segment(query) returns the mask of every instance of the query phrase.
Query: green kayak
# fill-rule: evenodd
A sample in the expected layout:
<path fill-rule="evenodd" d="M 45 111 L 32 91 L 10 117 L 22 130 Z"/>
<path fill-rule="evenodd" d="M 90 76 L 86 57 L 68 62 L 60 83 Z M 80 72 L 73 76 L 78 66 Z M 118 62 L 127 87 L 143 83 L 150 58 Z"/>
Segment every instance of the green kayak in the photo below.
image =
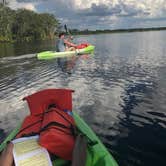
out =
<path fill-rule="evenodd" d="M 86 160 L 86 166 L 118 166 L 117 162 L 116 162 L 112 156 L 103 144 L 92 130 L 83 120 L 76 112 L 73 112 L 73 116 L 76 124 L 76 126 L 79 132 L 84 135 L 88 143 L 87 149 Z M 51 89 L 47 90 L 41 91 L 35 94 L 37 98 L 37 100 L 35 100 L 36 106 L 31 108 L 33 109 L 34 107 L 35 109 L 39 106 L 43 106 L 39 104 L 41 100 L 45 105 L 43 98 L 48 98 L 47 96 L 51 95 L 51 100 L 49 101 L 53 101 L 52 95 L 52 93 L 54 97 L 53 90 L 53 89 Z M 0 152 L 6 147 L 6 143 L 9 141 L 13 140 L 19 131 L 21 127 L 21 124 L 18 124 L 18 125 L 7 137 L 2 143 L 0 146 Z M 58 166 L 66 165 L 70 165 L 72 164 L 68 161 L 58 158 L 53 157 L 52 161 L 53 165 Z M 68 94 L 67 98 L 69 99 L 70 97 Z M 31 99 L 34 96 L 30 96 Z M 42 98 L 38 98 L 39 95 Z M 62 100 L 59 100 L 59 102 L 62 102 Z M 48 102 L 49 100 L 45 101 Z M 63 95 L 62 93 L 61 97 Z M 41 94 L 43 93 L 44 95 Z"/>
<path fill-rule="evenodd" d="M 77 126 L 82 133 L 86 133 L 87 138 L 88 137 L 95 142 L 97 142 L 98 143 L 92 146 L 88 146 L 88 154 L 86 164 L 86 166 L 118 166 L 118 165 L 114 159 L 102 143 L 99 139 L 91 129 L 80 117 L 77 113 L 73 112 L 74 114 L 74 118 L 76 122 Z M 18 132 L 20 128 L 21 124 L 19 124 L 8 136 L 3 142 L 0 146 L 0 153 L 5 147 L 7 142 L 11 140 L 15 137 Z M 68 161 L 65 161 L 61 159 L 57 159 L 53 161 L 52 160 L 53 165 L 59 166 L 62 165 Z"/>
<path fill-rule="evenodd" d="M 59 58 L 70 57 L 76 55 L 88 54 L 92 54 L 94 52 L 95 46 L 91 45 L 90 45 L 86 47 L 81 49 L 77 49 L 74 51 L 57 52 L 53 51 L 45 51 L 37 54 L 37 58 L 40 60 L 46 60 L 50 59 Z"/>

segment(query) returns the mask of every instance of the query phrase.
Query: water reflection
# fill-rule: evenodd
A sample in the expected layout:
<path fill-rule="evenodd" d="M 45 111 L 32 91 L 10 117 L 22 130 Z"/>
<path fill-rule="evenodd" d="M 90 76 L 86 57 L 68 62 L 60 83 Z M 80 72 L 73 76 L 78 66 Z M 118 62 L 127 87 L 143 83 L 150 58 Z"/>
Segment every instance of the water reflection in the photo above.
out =
<path fill-rule="evenodd" d="M 118 161 L 120 165 L 135 166 L 146 165 L 166 165 L 165 159 L 166 149 L 166 116 L 165 112 L 166 108 L 166 54 L 166 49 L 165 44 L 166 34 L 164 30 L 163 32 L 152 32 L 96 35 L 84 36 L 77 36 L 77 41 L 80 42 L 88 41 L 96 46 L 95 55 L 87 58 L 77 57 L 70 59 L 62 59 L 47 61 L 39 61 L 34 57 L 27 58 L 27 54 L 32 54 L 38 51 L 34 48 L 43 49 L 54 49 L 54 44 L 49 43 L 33 45 L 32 49 L 28 48 L 24 51 L 20 51 L 26 58 L 22 58 L 14 59 L 14 54 L 7 57 L 0 59 L 0 110 L 0 132 L 1 136 L 0 141 L 4 138 L 4 134 L 8 133 L 17 123 L 27 112 L 21 100 L 24 96 L 28 95 L 45 88 L 70 88 L 75 90 L 73 98 L 74 110 L 77 110 L 85 120 L 96 132 Z M 15 45 L 14 49 L 18 50 Z"/>

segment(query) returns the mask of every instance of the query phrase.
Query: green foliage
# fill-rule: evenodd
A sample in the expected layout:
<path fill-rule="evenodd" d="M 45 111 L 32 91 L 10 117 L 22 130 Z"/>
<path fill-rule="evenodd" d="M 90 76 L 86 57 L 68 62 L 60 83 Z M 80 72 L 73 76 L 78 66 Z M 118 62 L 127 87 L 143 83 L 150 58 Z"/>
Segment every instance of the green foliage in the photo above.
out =
<path fill-rule="evenodd" d="M 108 29 L 102 30 L 92 30 L 84 29 L 86 30 L 71 29 L 70 32 L 75 35 L 82 35 L 95 34 L 99 34 L 103 33 L 101 34 L 106 33 L 106 34 L 109 33 L 123 33 L 128 32 L 126 33 L 132 32 L 136 32 L 151 31 L 157 31 L 166 30 L 166 27 L 156 27 L 152 28 L 142 28 L 126 29 L 116 29 L 112 30 Z"/>
<path fill-rule="evenodd" d="M 1 3 L 0 5 L 0 41 L 10 41 L 12 38 L 12 30 L 11 32 L 13 21 L 14 23 L 14 11 L 7 7 L 4 7 Z"/>
<path fill-rule="evenodd" d="M 12 40 L 22 41 L 39 40 L 50 39 L 54 37 L 55 30 L 57 30 L 60 24 L 59 23 L 55 16 L 47 13 L 39 14 L 32 11 L 26 10 L 27 9 L 12 10 L 9 8 L 0 4 L 0 41 L 14 41 Z"/>

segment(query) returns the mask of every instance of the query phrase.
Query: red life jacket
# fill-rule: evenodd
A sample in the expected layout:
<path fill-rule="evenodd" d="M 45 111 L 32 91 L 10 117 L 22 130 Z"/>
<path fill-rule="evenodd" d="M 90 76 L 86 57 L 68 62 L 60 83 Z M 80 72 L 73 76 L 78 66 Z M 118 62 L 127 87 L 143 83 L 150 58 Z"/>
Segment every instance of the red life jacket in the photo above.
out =
<path fill-rule="evenodd" d="M 39 140 L 39 144 L 44 147 L 51 153 L 55 154 L 60 157 L 66 160 L 71 160 L 72 158 L 72 154 L 74 146 L 75 140 L 75 123 L 73 117 L 67 113 L 63 111 L 56 108 L 50 108 L 52 109 L 48 110 L 48 113 L 45 113 L 42 124 L 41 129 Z"/>
<path fill-rule="evenodd" d="M 74 133 L 75 127 L 75 123 L 73 117 L 69 114 L 72 114 L 72 90 L 60 89 L 47 89 L 49 90 L 44 90 L 31 95 L 24 98 L 28 103 L 30 109 L 31 115 L 26 117 L 23 123 L 19 133 L 18 132 L 17 138 L 30 135 L 39 134 L 39 144 L 44 147 L 50 152 L 66 160 L 71 160 L 72 158 L 72 152 L 74 147 L 75 139 Z"/>
<path fill-rule="evenodd" d="M 83 43 L 78 45 L 77 46 L 76 48 L 78 49 L 81 49 L 86 47 L 90 45 L 87 43 Z"/>
<path fill-rule="evenodd" d="M 38 135 L 40 131 L 42 123 L 43 118 L 41 117 L 43 116 L 38 116 L 30 115 L 26 117 L 23 122 L 20 130 L 16 137 L 17 138 L 29 136 Z"/>

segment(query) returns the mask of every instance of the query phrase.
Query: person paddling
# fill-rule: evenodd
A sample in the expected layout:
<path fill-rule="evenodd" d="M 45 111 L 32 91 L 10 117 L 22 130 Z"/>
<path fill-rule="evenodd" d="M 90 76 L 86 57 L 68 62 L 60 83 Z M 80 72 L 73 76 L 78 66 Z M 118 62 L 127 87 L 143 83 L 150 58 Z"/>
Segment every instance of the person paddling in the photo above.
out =
<path fill-rule="evenodd" d="M 73 43 L 66 39 L 65 38 L 65 33 L 60 33 L 59 36 L 59 38 L 56 44 L 56 51 L 58 52 L 71 51 L 75 50 L 75 48 L 77 45 Z"/>

